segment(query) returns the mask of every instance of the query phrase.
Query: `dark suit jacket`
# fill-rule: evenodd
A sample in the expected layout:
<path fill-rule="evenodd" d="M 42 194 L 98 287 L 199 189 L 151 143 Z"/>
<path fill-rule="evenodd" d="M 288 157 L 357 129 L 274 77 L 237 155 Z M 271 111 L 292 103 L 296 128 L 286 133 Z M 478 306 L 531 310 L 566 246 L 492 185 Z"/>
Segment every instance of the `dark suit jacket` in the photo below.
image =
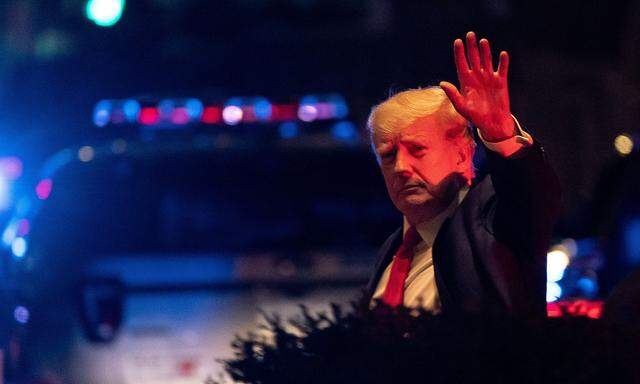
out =
<path fill-rule="evenodd" d="M 546 256 L 553 224 L 559 209 L 560 193 L 558 180 L 548 163 L 540 143 L 535 142 L 532 146 L 524 149 L 513 158 L 505 158 L 487 149 L 489 175 L 473 186 L 451 217 L 444 222 L 437 235 L 433 247 L 433 259 L 436 283 L 442 306 L 443 313 L 481 313 L 491 315 L 510 315 L 520 317 L 541 317 L 546 315 Z M 375 271 L 367 287 L 369 298 L 373 295 L 379 280 L 401 242 L 401 227 L 389 237 L 380 249 Z"/>

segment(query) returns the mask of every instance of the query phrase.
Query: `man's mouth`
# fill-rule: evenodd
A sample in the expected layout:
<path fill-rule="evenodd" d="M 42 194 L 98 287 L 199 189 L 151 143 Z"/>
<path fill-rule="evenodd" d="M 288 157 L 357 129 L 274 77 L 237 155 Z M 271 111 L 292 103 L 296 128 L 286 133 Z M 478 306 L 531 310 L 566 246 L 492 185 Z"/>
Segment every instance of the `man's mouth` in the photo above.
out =
<path fill-rule="evenodd" d="M 398 191 L 401 193 L 413 193 L 417 191 L 422 188 L 422 186 L 418 184 L 414 184 L 410 185 L 407 185 L 403 187 Z"/>

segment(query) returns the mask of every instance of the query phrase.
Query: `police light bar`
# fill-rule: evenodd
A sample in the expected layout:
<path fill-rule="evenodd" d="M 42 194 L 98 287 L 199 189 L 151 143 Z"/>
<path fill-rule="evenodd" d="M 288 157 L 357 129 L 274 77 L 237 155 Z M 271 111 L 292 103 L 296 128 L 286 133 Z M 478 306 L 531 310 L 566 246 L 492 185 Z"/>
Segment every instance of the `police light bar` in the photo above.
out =
<path fill-rule="evenodd" d="M 220 125 L 234 126 L 240 124 L 257 124 L 291 122 L 309 123 L 315 121 L 338 120 L 344 119 L 348 115 L 349 111 L 345 98 L 341 94 L 334 93 L 318 95 L 307 95 L 292 103 L 273 103 L 265 97 L 258 96 L 250 97 L 233 97 L 221 103 L 206 103 L 197 98 L 164 99 L 157 102 L 148 102 L 136 99 L 114 100 L 102 100 L 95 105 L 93 116 L 93 121 L 96 126 L 103 127 L 110 125 L 133 124 L 148 126 L 152 126 L 159 129 L 175 129 L 191 124 Z"/>

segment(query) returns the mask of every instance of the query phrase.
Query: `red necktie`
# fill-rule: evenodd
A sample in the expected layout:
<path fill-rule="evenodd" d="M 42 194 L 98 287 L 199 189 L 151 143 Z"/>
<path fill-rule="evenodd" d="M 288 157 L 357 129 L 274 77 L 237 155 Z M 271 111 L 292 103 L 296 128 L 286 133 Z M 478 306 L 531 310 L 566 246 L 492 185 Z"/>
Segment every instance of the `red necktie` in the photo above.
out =
<path fill-rule="evenodd" d="M 422 239 L 413 225 L 404 233 L 403 242 L 395 254 L 389 279 L 382 298 L 383 303 L 390 306 L 395 307 L 403 304 L 404 288 L 405 281 L 408 275 L 413 257 L 413 249 Z"/>

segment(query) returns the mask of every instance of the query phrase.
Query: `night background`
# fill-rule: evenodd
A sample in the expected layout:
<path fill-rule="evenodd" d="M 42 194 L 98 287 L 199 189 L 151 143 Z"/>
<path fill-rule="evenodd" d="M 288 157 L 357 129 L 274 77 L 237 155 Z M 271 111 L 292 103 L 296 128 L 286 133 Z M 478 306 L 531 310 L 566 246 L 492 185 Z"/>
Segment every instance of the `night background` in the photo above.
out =
<path fill-rule="evenodd" d="M 232 334 L 253 328 L 257 307 L 288 313 L 301 301 L 318 308 L 331 301 L 344 302 L 356 294 L 373 267 L 375 250 L 402 221 L 389 201 L 364 129 L 371 107 L 399 90 L 457 81 L 451 43 L 470 30 L 490 40 L 495 58 L 501 49 L 511 55 L 509 79 L 512 113 L 543 146 L 563 186 L 563 209 L 552 240 L 549 302 L 578 298 L 601 301 L 620 280 L 640 264 L 640 206 L 638 202 L 640 102 L 640 1 L 535 1 L 248 0 L 218 1 L 189 0 L 7 0 L 0 3 L 0 223 L 2 227 L 2 342 L 5 382 L 198 383 L 217 369 L 213 359 L 225 355 Z M 101 24 L 90 11 L 93 2 L 95 12 L 122 8 L 121 17 Z M 476 161 L 482 175 L 482 153 Z"/>

